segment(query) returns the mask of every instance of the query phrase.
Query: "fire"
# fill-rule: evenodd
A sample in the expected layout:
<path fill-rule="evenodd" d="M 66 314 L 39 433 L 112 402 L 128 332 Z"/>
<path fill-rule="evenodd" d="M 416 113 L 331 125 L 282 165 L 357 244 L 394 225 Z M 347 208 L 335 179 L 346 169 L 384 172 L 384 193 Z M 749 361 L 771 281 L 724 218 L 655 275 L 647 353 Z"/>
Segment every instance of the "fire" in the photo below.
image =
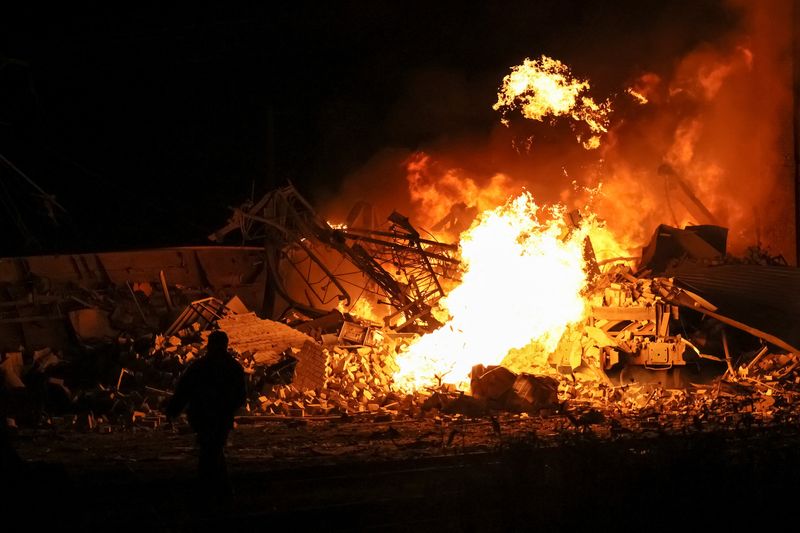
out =
<path fill-rule="evenodd" d="M 607 132 L 609 124 L 610 102 L 596 103 L 587 93 L 590 88 L 588 81 L 573 77 L 569 67 L 555 59 L 543 55 L 537 60 L 525 59 L 521 65 L 512 67 L 511 72 L 505 77 L 493 109 L 500 110 L 503 116 L 502 122 L 507 125 L 508 121 L 506 115 L 518 107 L 525 118 L 541 121 L 548 117 L 568 116 L 577 122 L 585 124 L 592 134 L 587 138 L 578 137 L 586 149 L 594 149 L 600 146 L 600 135 Z"/>
<path fill-rule="evenodd" d="M 632 97 L 635 101 L 641 105 L 645 105 L 649 102 L 648 98 L 643 94 L 635 89 L 631 87 L 626 89 L 626 93 Z"/>
<path fill-rule="evenodd" d="M 359 298 L 352 305 L 348 307 L 341 301 L 337 306 L 337 310 L 343 313 L 347 313 L 360 319 L 375 323 L 381 323 L 382 321 L 378 313 L 371 302 L 365 298 Z"/>
<path fill-rule="evenodd" d="M 394 376 L 396 386 L 402 390 L 411 390 L 434 384 L 439 377 L 464 389 L 473 364 L 499 364 L 510 350 L 535 344 L 544 357 L 553 351 L 569 325 L 581 321 L 587 309 L 582 293 L 587 284 L 584 255 L 584 240 L 587 234 L 587 228 L 570 229 L 565 222 L 563 206 L 545 208 L 537 205 L 530 193 L 525 192 L 500 207 L 483 212 L 468 231 L 462 234 L 460 245 L 464 272 L 461 283 L 441 302 L 451 319 L 441 328 L 420 338 L 397 357 L 398 372 Z M 531 361 L 532 367 L 543 361 Z"/>
<path fill-rule="evenodd" d="M 409 197 L 418 207 L 418 215 L 416 220 L 424 227 L 433 231 L 436 235 L 447 239 L 454 238 L 471 223 L 476 214 L 502 204 L 509 195 L 511 190 L 510 179 L 505 174 L 496 174 L 490 177 L 487 183 L 481 184 L 457 168 L 442 168 L 425 152 L 415 152 L 406 163 Z M 466 208 L 462 216 L 468 216 L 467 210 L 475 210 L 460 230 L 451 235 L 435 226 L 453 212 L 457 205 Z"/>

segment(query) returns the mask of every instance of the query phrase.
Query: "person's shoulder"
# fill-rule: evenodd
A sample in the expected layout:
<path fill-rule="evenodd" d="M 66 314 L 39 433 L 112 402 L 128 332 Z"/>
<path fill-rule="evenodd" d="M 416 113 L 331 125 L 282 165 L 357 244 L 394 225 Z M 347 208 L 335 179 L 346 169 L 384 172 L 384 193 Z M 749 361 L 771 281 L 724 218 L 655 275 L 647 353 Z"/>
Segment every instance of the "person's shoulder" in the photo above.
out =
<path fill-rule="evenodd" d="M 203 356 L 193 359 L 187 366 L 185 372 L 188 373 L 193 373 L 201 371 L 208 366 L 208 357 Z"/>
<path fill-rule="evenodd" d="M 232 368 L 237 369 L 243 371 L 243 369 L 242 365 L 235 357 L 231 355 L 231 356 L 227 358 L 227 364 Z"/>
<path fill-rule="evenodd" d="M 228 371 L 234 373 L 245 373 L 241 363 L 232 355 L 225 358 L 224 361 L 224 368 Z"/>
<path fill-rule="evenodd" d="M 208 357 L 204 354 L 200 356 L 193 359 L 188 363 L 188 367 L 191 368 L 201 367 L 208 364 Z"/>

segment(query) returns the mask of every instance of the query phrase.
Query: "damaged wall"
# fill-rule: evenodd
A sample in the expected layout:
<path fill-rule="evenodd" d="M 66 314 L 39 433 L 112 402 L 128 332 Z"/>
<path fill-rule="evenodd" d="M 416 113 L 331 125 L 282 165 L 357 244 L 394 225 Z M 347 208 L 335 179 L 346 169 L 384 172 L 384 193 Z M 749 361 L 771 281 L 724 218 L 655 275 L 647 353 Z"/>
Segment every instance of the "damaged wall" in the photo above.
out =
<path fill-rule="evenodd" d="M 69 336 L 67 325 L 69 307 L 91 308 L 103 302 L 110 317 L 129 315 L 133 321 L 141 312 L 136 298 L 149 298 L 153 294 L 162 295 L 165 285 L 175 301 L 163 302 L 166 307 L 181 310 L 189 301 L 182 301 L 182 292 L 192 292 L 191 299 L 199 295 L 212 295 L 225 300 L 238 296 L 248 308 L 261 309 L 266 272 L 263 266 L 264 250 L 259 247 L 214 247 L 188 247 L 103 253 L 0 258 L 0 350 L 15 350 L 21 345 L 30 348 L 45 346 L 59 347 L 66 344 Z M 112 290 L 123 294 L 122 301 L 108 294 L 103 297 L 100 292 Z M 120 312 L 123 303 L 129 308 Z"/>

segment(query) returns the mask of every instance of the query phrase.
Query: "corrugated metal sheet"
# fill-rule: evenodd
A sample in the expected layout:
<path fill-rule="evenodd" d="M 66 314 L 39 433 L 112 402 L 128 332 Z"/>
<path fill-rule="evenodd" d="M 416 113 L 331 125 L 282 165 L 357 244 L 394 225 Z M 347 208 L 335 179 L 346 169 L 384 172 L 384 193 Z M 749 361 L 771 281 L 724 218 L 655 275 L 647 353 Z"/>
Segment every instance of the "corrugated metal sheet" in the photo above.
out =
<path fill-rule="evenodd" d="M 675 278 L 677 284 L 701 295 L 719 308 L 719 313 L 777 336 L 794 345 L 800 344 L 800 268 L 788 267 L 732 264 L 713 266 L 705 266 L 685 263 L 665 274 Z"/>

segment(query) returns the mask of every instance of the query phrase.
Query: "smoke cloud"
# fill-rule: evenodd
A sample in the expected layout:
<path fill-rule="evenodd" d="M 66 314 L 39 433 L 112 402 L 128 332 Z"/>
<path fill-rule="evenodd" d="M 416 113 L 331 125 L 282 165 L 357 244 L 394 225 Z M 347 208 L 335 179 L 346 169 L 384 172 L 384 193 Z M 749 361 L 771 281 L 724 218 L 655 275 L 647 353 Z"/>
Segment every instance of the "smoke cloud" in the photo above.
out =
<path fill-rule="evenodd" d="M 598 100 L 612 98 L 611 126 L 598 151 L 583 150 L 567 124 L 539 124 L 517 117 L 505 128 L 496 113 L 488 131 L 464 131 L 459 115 L 488 113 L 496 95 L 487 91 L 488 79 L 473 80 L 445 71 L 415 77 L 408 94 L 388 117 L 386 126 L 407 133 L 410 122 L 435 120 L 453 129 L 416 147 L 400 142 L 377 153 L 362 168 L 345 179 L 337 196 L 322 210 L 330 217 L 342 222 L 355 201 L 372 203 L 379 221 L 395 209 L 409 216 L 417 225 L 431 228 L 453 213 L 464 218 L 464 207 L 478 209 L 493 207 L 526 187 L 539 202 L 562 202 L 572 209 L 589 203 L 616 236 L 633 250 L 645 244 L 658 224 L 716 223 L 730 228 L 729 247 L 736 254 L 755 243 L 791 261 L 794 256 L 792 128 L 792 2 L 785 0 L 758 2 L 736 1 L 726 4 L 731 20 L 721 32 L 718 22 L 710 21 L 712 40 L 699 39 L 672 57 L 640 58 L 635 66 L 619 65 L 599 85 L 611 94 L 594 94 Z M 677 18 L 658 30 L 658 39 L 667 39 L 683 31 Z M 454 238 L 464 221 L 439 226 Z M 464 109 L 481 94 L 481 110 Z M 503 73 L 494 79 L 494 91 L 500 85 Z M 586 193 L 600 187 L 599 195 Z"/>

